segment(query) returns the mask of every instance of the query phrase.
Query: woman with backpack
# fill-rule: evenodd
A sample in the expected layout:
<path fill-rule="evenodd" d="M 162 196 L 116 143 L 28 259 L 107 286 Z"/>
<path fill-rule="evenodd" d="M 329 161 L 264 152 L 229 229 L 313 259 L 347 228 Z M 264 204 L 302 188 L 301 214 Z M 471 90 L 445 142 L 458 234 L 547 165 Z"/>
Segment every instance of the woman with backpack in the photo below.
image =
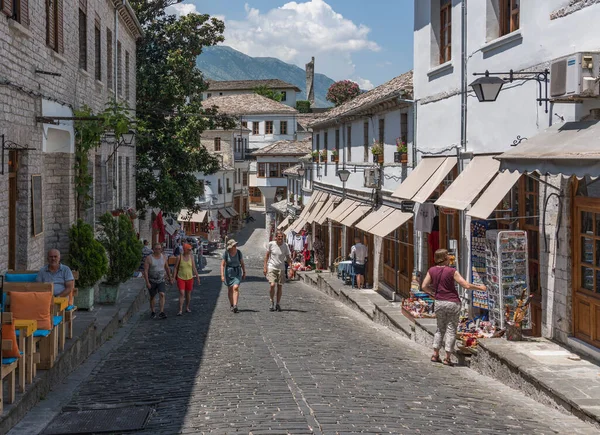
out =
<path fill-rule="evenodd" d="M 239 288 L 242 279 L 245 279 L 246 275 L 245 266 L 242 254 L 237 248 L 237 243 L 233 238 L 227 241 L 227 248 L 222 257 L 221 268 L 221 278 L 222 280 L 228 288 L 228 296 L 231 308 L 230 308 L 233 313 L 238 313 L 238 308 Z"/>

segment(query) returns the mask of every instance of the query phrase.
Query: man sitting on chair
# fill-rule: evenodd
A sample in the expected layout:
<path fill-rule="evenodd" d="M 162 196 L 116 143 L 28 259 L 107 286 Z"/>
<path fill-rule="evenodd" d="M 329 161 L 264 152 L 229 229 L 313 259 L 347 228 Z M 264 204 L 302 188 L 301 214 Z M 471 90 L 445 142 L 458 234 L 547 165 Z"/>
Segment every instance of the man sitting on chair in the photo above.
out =
<path fill-rule="evenodd" d="M 71 269 L 67 266 L 60 263 L 60 252 L 56 249 L 50 249 L 47 254 L 48 264 L 39 270 L 36 280 L 37 282 L 52 283 L 54 284 L 54 297 L 66 297 L 70 295 L 74 288 L 74 278 Z"/>

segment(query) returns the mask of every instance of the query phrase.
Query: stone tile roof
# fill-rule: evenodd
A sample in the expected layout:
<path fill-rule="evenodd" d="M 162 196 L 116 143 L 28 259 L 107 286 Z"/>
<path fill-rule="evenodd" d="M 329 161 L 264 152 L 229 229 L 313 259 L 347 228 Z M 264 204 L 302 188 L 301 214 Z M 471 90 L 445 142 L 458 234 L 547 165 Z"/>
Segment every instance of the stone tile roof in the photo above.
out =
<path fill-rule="evenodd" d="M 298 171 L 301 167 L 300 163 L 283 171 L 283 175 L 286 176 L 299 176 Z"/>
<path fill-rule="evenodd" d="M 312 139 L 308 139 L 301 141 L 290 141 L 284 140 L 275 142 L 264 147 L 252 153 L 253 156 L 271 156 L 275 155 L 282 156 L 304 156 L 310 152 L 312 148 Z"/>
<path fill-rule="evenodd" d="M 232 95 L 212 97 L 202 102 L 204 107 L 218 106 L 219 113 L 229 115 L 275 114 L 298 114 L 297 110 L 282 103 L 278 102 L 257 94 L 239 94 Z"/>
<path fill-rule="evenodd" d="M 405 99 L 413 99 L 413 71 L 411 70 L 367 92 L 362 94 L 351 100 L 327 112 L 321 117 L 309 124 L 310 127 L 325 124 L 339 117 L 350 115 L 362 109 L 365 109 L 380 102 L 394 98 L 399 96 Z"/>
<path fill-rule="evenodd" d="M 311 124 L 318 120 L 327 115 L 324 113 L 299 113 L 296 118 L 299 127 L 298 130 L 301 131 L 308 131 Z"/>
<path fill-rule="evenodd" d="M 278 79 L 264 79 L 262 80 L 245 80 L 223 81 L 208 81 L 209 86 L 208 91 L 221 91 L 244 90 L 251 90 L 259 86 L 265 86 L 271 89 L 292 89 L 297 92 L 302 92 L 297 86 Z"/>
<path fill-rule="evenodd" d="M 284 199 L 284 200 L 271 204 L 270 207 L 274 209 L 276 211 L 282 214 L 286 214 L 287 212 L 287 199 Z"/>

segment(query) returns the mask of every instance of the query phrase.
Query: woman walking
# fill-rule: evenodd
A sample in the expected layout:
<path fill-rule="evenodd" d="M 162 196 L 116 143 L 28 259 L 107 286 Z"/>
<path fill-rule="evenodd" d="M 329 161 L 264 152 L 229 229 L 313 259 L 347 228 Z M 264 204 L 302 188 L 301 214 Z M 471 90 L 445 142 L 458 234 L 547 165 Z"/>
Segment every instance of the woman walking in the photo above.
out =
<path fill-rule="evenodd" d="M 324 266 L 325 261 L 324 250 L 324 245 L 322 241 L 321 241 L 319 237 L 315 237 L 313 244 L 314 253 L 315 259 L 315 269 L 317 270 L 321 270 Z"/>
<path fill-rule="evenodd" d="M 238 313 L 239 286 L 240 286 L 242 280 L 246 278 L 245 266 L 242 254 L 237 248 L 237 243 L 234 239 L 230 239 L 227 243 L 227 248 L 222 257 L 221 268 L 221 277 L 222 281 L 228 288 L 228 296 L 232 313 Z"/>
<path fill-rule="evenodd" d="M 194 282 L 193 283 L 195 277 L 199 286 L 200 284 L 200 278 L 196 266 L 192 252 L 192 246 L 187 243 L 183 245 L 183 253 L 178 257 L 174 274 L 177 280 L 177 285 L 179 292 L 179 311 L 177 315 L 181 317 L 183 309 L 184 298 L 186 302 L 186 312 L 191 313 L 190 305 L 191 299 L 191 294 Z"/>
<path fill-rule="evenodd" d="M 461 306 L 461 302 L 455 286 L 455 282 L 465 289 L 473 289 L 486 290 L 486 286 L 468 283 L 457 270 L 449 266 L 450 258 L 446 249 L 437 249 L 434 255 L 435 266 L 431 267 L 428 271 L 422 284 L 422 290 L 432 295 L 435 300 L 435 311 L 437 323 L 437 329 L 434 338 L 432 362 L 440 362 L 439 351 L 444 341 L 446 357 L 443 361 L 444 365 L 452 366 L 451 356 L 454 352 L 455 341 Z"/>

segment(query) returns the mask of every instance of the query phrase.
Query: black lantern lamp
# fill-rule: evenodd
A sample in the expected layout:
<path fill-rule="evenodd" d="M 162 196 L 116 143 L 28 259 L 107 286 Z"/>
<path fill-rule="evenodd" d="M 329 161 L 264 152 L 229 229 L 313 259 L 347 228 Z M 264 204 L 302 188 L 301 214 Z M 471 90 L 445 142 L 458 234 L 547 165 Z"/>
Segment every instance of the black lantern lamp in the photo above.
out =
<path fill-rule="evenodd" d="M 470 84 L 474 91 L 480 103 L 481 102 L 495 102 L 505 82 L 504 80 L 498 77 L 490 77 L 488 71 L 486 71 L 485 75 L 477 79 Z"/>
<path fill-rule="evenodd" d="M 340 169 L 342 170 L 338 170 L 337 174 L 341 182 L 344 183 L 348 180 L 351 173 L 349 170 L 345 169 Z"/>

